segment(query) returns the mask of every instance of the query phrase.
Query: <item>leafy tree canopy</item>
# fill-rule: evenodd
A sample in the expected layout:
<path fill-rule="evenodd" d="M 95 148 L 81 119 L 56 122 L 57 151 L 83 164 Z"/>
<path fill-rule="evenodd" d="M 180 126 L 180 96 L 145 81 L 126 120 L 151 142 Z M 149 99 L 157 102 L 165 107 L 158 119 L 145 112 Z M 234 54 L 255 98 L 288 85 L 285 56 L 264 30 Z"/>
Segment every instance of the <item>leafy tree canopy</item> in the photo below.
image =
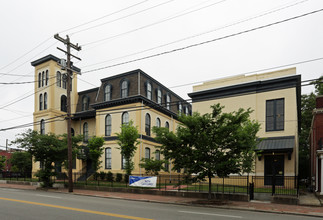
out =
<path fill-rule="evenodd" d="M 177 170 L 183 168 L 190 174 L 196 174 L 198 179 L 209 178 L 209 189 L 211 182 L 211 178 L 215 175 L 222 177 L 228 176 L 229 174 L 238 173 L 251 170 L 252 162 L 255 148 L 257 143 L 257 139 L 256 135 L 260 127 L 258 123 L 249 119 L 251 109 L 246 110 L 240 109 L 238 111 L 230 113 L 222 113 L 223 108 L 218 104 L 211 106 L 213 112 L 202 115 L 196 112 L 191 116 L 181 115 L 179 119 L 182 124 L 178 128 L 176 133 L 171 132 L 166 128 L 160 128 L 154 127 L 153 130 L 156 134 L 156 140 L 163 145 L 161 147 L 161 153 L 165 155 L 166 159 L 171 159 L 174 165 L 172 170 Z"/>
<path fill-rule="evenodd" d="M 30 153 L 28 152 L 22 151 L 18 151 L 11 154 L 10 163 L 12 167 L 13 172 L 14 171 L 26 173 L 27 172 L 31 172 L 32 168 L 32 157 Z"/>
<path fill-rule="evenodd" d="M 162 165 L 168 162 L 164 160 L 156 160 L 153 158 L 149 159 L 147 158 L 143 158 L 142 157 L 141 162 L 139 165 L 140 167 L 145 169 L 146 174 L 151 175 L 155 175 L 157 176 L 161 170 L 165 170 L 165 167 Z"/>
<path fill-rule="evenodd" d="M 126 173 L 127 175 L 131 175 L 132 170 L 134 169 L 134 165 L 132 161 L 132 159 L 134 155 L 137 148 L 137 145 L 141 142 L 137 140 L 139 136 L 138 129 L 133 125 L 133 121 L 131 121 L 127 124 L 123 124 L 121 127 L 121 132 L 117 134 L 118 140 L 117 142 L 120 147 L 119 149 L 121 150 L 121 154 L 124 158 L 126 162 L 125 167 Z"/>
<path fill-rule="evenodd" d="M 94 169 L 95 173 L 101 166 L 102 161 L 100 159 L 101 155 L 103 154 L 104 148 L 103 149 L 104 139 L 101 137 L 93 137 L 89 139 L 88 143 L 89 153 L 89 157 L 92 161 L 92 168 Z"/>

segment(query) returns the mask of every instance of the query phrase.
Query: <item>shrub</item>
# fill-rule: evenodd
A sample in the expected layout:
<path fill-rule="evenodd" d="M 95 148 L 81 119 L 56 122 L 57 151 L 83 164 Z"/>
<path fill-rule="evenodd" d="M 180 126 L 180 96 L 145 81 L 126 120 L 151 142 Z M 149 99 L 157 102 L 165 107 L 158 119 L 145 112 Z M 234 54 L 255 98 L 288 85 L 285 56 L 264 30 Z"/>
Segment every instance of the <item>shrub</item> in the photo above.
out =
<path fill-rule="evenodd" d="M 106 175 L 107 174 L 103 171 L 102 170 L 99 174 L 100 179 L 103 180 L 105 179 Z"/>
<path fill-rule="evenodd" d="M 122 174 L 121 173 L 117 173 L 116 176 L 116 182 L 121 182 L 122 180 Z"/>
<path fill-rule="evenodd" d="M 114 180 L 113 172 L 112 174 L 110 170 L 106 175 L 106 177 L 107 181 L 111 182 L 115 181 Z"/>

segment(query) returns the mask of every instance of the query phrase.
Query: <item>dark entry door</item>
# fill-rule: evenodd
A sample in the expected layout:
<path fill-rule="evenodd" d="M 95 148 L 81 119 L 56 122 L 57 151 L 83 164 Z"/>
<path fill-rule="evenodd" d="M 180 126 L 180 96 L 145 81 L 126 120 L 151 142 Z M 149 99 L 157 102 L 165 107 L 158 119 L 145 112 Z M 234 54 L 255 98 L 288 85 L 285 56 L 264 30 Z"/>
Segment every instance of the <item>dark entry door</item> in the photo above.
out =
<path fill-rule="evenodd" d="M 264 176 L 265 174 L 265 185 L 272 185 L 273 183 L 273 181 L 275 181 L 275 185 L 282 186 L 284 185 L 284 155 L 267 155 L 269 156 L 265 156 L 265 171 Z"/>

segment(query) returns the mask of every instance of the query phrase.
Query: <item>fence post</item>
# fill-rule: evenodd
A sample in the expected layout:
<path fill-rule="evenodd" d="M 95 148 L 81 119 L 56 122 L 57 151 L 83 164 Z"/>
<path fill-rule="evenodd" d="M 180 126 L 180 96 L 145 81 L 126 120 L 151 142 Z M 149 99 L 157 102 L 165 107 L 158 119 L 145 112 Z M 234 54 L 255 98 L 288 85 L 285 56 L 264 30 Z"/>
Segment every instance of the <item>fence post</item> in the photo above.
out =
<path fill-rule="evenodd" d="M 248 173 L 247 180 L 247 185 L 246 183 L 247 189 L 247 196 L 249 193 L 249 186 L 248 188 L 249 184 L 249 175 Z"/>
<path fill-rule="evenodd" d="M 223 181 L 222 190 L 222 194 L 224 194 L 224 178 L 223 176 Z"/>

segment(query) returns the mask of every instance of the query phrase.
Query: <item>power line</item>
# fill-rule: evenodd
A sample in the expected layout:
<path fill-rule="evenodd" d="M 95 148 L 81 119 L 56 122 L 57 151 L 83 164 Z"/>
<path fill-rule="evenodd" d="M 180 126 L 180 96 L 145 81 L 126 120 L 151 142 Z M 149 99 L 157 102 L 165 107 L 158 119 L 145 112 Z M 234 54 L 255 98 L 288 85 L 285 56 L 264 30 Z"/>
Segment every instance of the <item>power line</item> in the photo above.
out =
<path fill-rule="evenodd" d="M 77 28 L 86 25 L 104 18 L 115 14 L 131 8 L 141 4 L 150 0 L 145 0 L 127 7 L 111 13 L 100 17 L 98 18 L 73 27 L 63 30 L 57 33 L 65 32 Z M 52 39 L 52 35 L 45 40 L 30 50 L 25 53 L 8 64 L 0 68 L 0 70 L 1 70 L 11 65 L 27 55 L 44 44 L 51 39 Z M 8 74 L 0 74 L 0 75 L 10 75 Z M 29 60 L 33 59 L 34 58 L 30 58 Z M 17 68 L 20 67 L 19 65 Z M 37 53 L 36 57 L 38 55 Z M 11 71 L 13 71 L 12 69 Z"/>
<path fill-rule="evenodd" d="M 30 53 L 34 50 L 36 49 L 51 39 L 52 38 L 48 38 L 42 42 L 35 47 L 33 48 L 29 51 L 19 57 L 8 64 L 0 68 L 0 70 L 1 70 L 9 66 L 17 61 L 23 57 Z"/>
<path fill-rule="evenodd" d="M 82 68 L 92 66 L 121 59 L 140 54 L 153 50 L 167 46 L 177 43 L 194 38 L 207 34 L 217 31 L 243 23 L 255 19 L 274 13 L 283 10 L 297 5 L 306 2 L 310 0 L 302 0 L 304 1 L 297 2 L 283 7 L 275 8 L 252 17 L 247 18 L 228 24 L 221 27 L 218 27 L 214 29 L 204 32 L 190 36 L 174 41 L 164 44 L 147 49 L 137 52 L 119 57 L 88 65 L 82 67 Z"/>
<path fill-rule="evenodd" d="M 69 31 L 80 27 L 94 22 L 102 19 L 113 15 L 129 9 L 144 3 L 150 0 L 145 0 L 140 2 L 129 6 L 118 10 L 108 14 L 92 20 L 81 24 L 64 30 L 59 32 L 60 33 Z M 83 30 L 76 32 L 72 33 L 72 35 L 76 33 L 80 32 Z"/>
<path fill-rule="evenodd" d="M 311 11 L 311 12 L 296 16 L 286 19 L 272 23 L 260 26 L 250 29 L 232 34 L 217 38 L 202 42 L 194 44 L 189 45 L 184 47 L 178 48 L 147 56 L 123 62 L 111 65 L 82 72 L 83 74 L 91 72 L 97 71 L 114 67 L 122 65 L 139 61 L 168 54 L 180 51 L 199 46 L 217 41 L 236 36 L 240 35 L 254 31 L 261 29 L 263 29 L 269 27 L 289 21 L 303 17 L 317 13 L 323 11 L 323 9 L 318 9 L 320 10 Z"/>
<path fill-rule="evenodd" d="M 175 0 L 170 0 L 162 3 L 160 3 L 158 4 L 142 10 L 140 11 L 135 12 L 131 14 L 118 18 L 115 19 L 110 21 L 99 24 L 94 26 L 77 31 L 73 33 L 72 34 L 72 35 L 78 33 L 92 29 L 100 26 L 114 22 L 122 19 L 130 17 L 134 15 L 137 15 L 138 14 L 152 9 L 163 5 L 166 4 L 167 4 Z M 81 46 L 87 45 L 85 44 Z"/>
<path fill-rule="evenodd" d="M 319 58 L 317 58 L 309 60 L 297 62 L 284 65 L 277 66 L 269 68 L 253 71 L 246 72 L 241 74 L 242 75 L 250 74 L 258 72 L 262 72 L 274 69 L 276 69 L 291 66 L 301 64 L 312 62 L 320 60 L 323 60 L 323 57 Z M 202 83 L 208 81 L 212 81 L 217 79 L 211 79 L 209 80 L 200 81 L 184 84 L 179 85 L 175 86 L 168 87 L 171 88 L 176 88 L 190 85 Z"/>
<path fill-rule="evenodd" d="M 179 17 L 195 12 L 212 6 L 223 2 L 227 0 L 222 0 L 217 2 L 216 2 L 209 5 L 205 6 L 202 7 L 188 12 L 173 16 L 171 16 L 165 19 L 139 27 L 140 28 L 133 29 L 129 31 L 125 32 L 112 36 L 108 37 L 98 40 L 90 42 L 83 44 L 83 46 L 85 46 L 100 42 L 115 38 L 120 36 L 134 32 L 140 30 L 156 25 L 167 21 L 172 20 Z M 182 11 L 185 11 L 189 9 L 186 9 Z"/>
<path fill-rule="evenodd" d="M 24 77 L 33 77 L 35 76 L 20 74 L 14 74 L 4 73 L 0 73 L 0 75 L 7 76 L 17 76 L 21 77 L 19 76 Z M 27 74 L 29 74 L 33 73 L 31 72 L 29 73 Z"/>

